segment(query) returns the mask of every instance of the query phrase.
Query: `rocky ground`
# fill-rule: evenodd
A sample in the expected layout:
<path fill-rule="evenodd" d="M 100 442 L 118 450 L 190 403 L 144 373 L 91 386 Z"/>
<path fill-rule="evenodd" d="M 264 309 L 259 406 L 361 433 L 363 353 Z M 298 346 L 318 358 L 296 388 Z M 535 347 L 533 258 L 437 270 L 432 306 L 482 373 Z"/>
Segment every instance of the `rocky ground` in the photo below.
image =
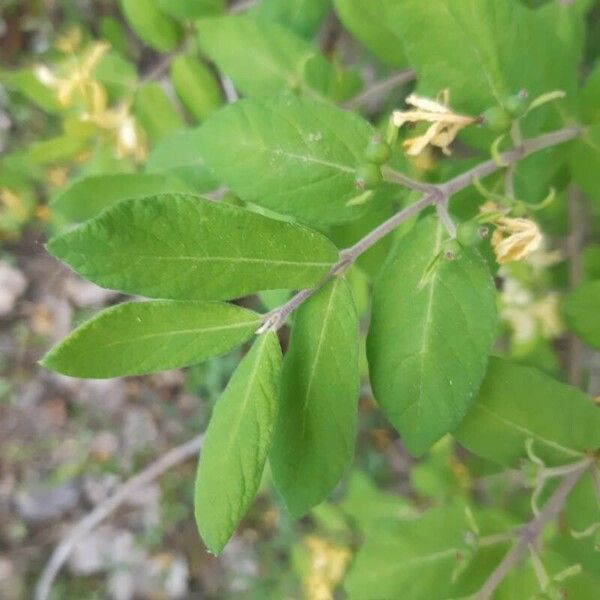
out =
<path fill-rule="evenodd" d="M 116 295 L 83 281 L 47 255 L 37 235 L 31 232 L 16 246 L 7 249 L 0 261 L 0 597 L 9 600 L 29 597 L 34 583 L 45 561 L 72 524 L 100 503 L 123 481 L 168 449 L 201 432 L 210 407 L 236 359 L 230 356 L 184 374 L 178 371 L 125 380 L 75 380 L 45 371 L 36 362 L 48 347 L 61 338 L 80 320 L 120 298 Z M 243 537 L 236 538 L 219 561 L 205 553 L 197 536 L 191 514 L 194 461 L 189 461 L 139 493 L 78 545 L 56 587 L 59 598 L 107 597 L 122 600 L 138 597 L 149 598 L 216 597 L 245 590 L 259 569 L 253 547 Z"/>

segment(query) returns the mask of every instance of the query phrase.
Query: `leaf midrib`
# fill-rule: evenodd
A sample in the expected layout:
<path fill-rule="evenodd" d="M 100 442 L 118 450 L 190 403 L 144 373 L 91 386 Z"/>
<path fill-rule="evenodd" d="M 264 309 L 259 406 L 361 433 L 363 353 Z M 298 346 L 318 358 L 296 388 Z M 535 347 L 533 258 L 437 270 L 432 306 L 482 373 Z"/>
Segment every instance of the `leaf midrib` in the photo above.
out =
<path fill-rule="evenodd" d="M 258 374 L 259 367 L 262 363 L 262 358 L 266 350 L 269 340 L 264 336 L 258 343 L 263 344 L 257 350 L 254 364 L 248 378 L 243 400 L 240 407 L 236 421 L 230 430 L 231 434 L 226 446 L 223 450 L 223 457 L 226 460 L 234 443 L 238 438 L 238 432 L 246 411 L 248 403 L 254 389 L 254 384 Z M 269 334 L 262 334 L 265 336 Z"/>
<path fill-rule="evenodd" d="M 581 458 L 584 454 L 581 452 L 567 447 L 546 438 L 530 430 L 523 426 L 518 424 L 495 412 L 487 406 L 476 401 L 476 405 L 479 409 L 488 414 L 493 418 L 513 429 L 532 438 L 549 447 L 569 455 L 569 456 Z"/>
<path fill-rule="evenodd" d="M 306 389 L 306 397 L 302 409 L 302 415 L 303 419 L 302 424 L 302 434 L 304 437 L 304 433 L 306 424 L 306 416 L 311 397 L 311 391 L 322 348 L 332 311 L 333 301 L 340 279 L 336 278 L 333 282 L 331 289 L 331 293 L 328 302 L 323 318 L 323 325 L 322 325 L 309 377 L 308 377 Z"/>
<path fill-rule="evenodd" d="M 128 253 L 126 258 L 149 259 L 159 261 L 167 261 L 222 262 L 257 264 L 284 266 L 330 267 L 334 261 L 323 262 L 319 261 L 297 261 L 277 259 L 268 259 L 247 257 L 207 256 L 198 256 L 176 255 L 171 256 L 165 255 L 152 255 Z M 108 252 L 102 251 L 103 258 L 106 258 Z M 122 253 L 115 253 L 115 255 L 122 257 Z"/>
<path fill-rule="evenodd" d="M 425 357 L 427 355 L 429 346 L 429 329 L 432 318 L 433 303 L 436 285 L 439 278 L 439 273 L 436 268 L 436 273 L 433 275 L 429 291 L 427 302 L 427 306 L 423 328 L 423 334 L 421 348 L 419 354 L 419 379 L 420 383 L 418 395 L 414 402 L 405 408 L 404 413 L 416 404 L 418 410 L 421 405 L 423 391 L 423 387 L 422 383 L 424 379 Z M 442 238 L 442 226 L 438 223 L 436 231 L 436 238 L 432 256 L 435 258 L 440 251 Z M 417 415 L 417 423 L 421 420 Z"/>
<path fill-rule="evenodd" d="M 117 340 L 104 345 L 105 348 L 151 339 L 164 337 L 167 338 L 175 336 L 207 333 L 209 332 L 230 330 L 246 328 L 252 325 L 257 325 L 260 321 L 258 318 L 251 321 L 245 322 L 241 322 L 229 325 L 221 325 L 212 327 L 196 328 L 181 330 L 173 330 L 166 332 L 153 333 L 140 336 L 134 338 L 130 337 L 124 340 Z"/>

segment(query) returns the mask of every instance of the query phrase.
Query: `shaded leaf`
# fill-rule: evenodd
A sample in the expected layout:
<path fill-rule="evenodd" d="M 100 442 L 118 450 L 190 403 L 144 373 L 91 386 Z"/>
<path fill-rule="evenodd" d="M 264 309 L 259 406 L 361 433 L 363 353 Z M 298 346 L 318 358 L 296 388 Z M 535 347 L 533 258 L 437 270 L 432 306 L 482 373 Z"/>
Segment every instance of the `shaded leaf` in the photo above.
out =
<path fill-rule="evenodd" d="M 215 76 L 204 63 L 198 60 L 195 56 L 180 54 L 171 62 L 170 75 L 174 88 L 180 100 L 190 114 L 198 121 L 202 121 L 218 108 L 222 102 L 220 85 Z"/>
<path fill-rule="evenodd" d="M 280 0 L 262 0 L 255 10 L 256 16 L 274 21 L 282 24 L 303 37 L 312 37 L 318 29 L 330 6 L 330 0 L 287 0 L 283 2 Z"/>
<path fill-rule="evenodd" d="M 199 153 L 200 135 L 200 128 L 191 128 L 168 135 L 157 142 L 150 153 L 146 163 L 146 172 L 154 174 L 158 173 L 174 177 L 186 183 L 197 193 L 207 192 L 215 189 L 219 186 Z"/>
<path fill-rule="evenodd" d="M 51 200 L 51 207 L 53 211 L 71 222 L 78 223 L 85 221 L 95 216 L 103 210 L 124 200 L 144 197 L 164 192 L 178 192 L 189 191 L 188 186 L 171 178 L 164 176 L 132 173 L 126 174 L 97 175 L 82 178 L 74 181 Z"/>
<path fill-rule="evenodd" d="M 596 206 L 600 206 L 600 124 L 590 126 L 581 138 L 574 141 L 571 147 L 570 164 L 574 182 L 596 203 Z"/>
<path fill-rule="evenodd" d="M 572 462 L 582 458 L 586 450 L 594 450 L 600 447 L 600 411 L 584 393 L 573 387 L 563 384 L 535 369 L 517 365 L 507 360 L 492 358 L 482 387 L 469 413 L 454 434 L 458 441 L 475 454 L 507 466 L 514 466 L 520 458 L 526 456 L 526 442 L 532 440 L 534 453 L 548 464 L 558 464 Z"/>
<path fill-rule="evenodd" d="M 569 8 L 554 2 L 535 12 L 512 0 L 440 0 L 436 2 L 423 2 L 419 0 L 404 0 L 400 2 L 388 2 L 390 18 L 389 23 L 403 40 L 404 49 L 411 64 L 417 72 L 421 92 L 434 98 L 442 89 L 450 87 L 452 101 L 458 108 L 478 114 L 487 107 L 502 102 L 506 96 L 527 88 L 532 97 L 554 89 L 563 89 L 572 101 L 576 87 L 579 42 L 571 31 L 576 25 L 568 14 Z M 452 55 L 452 61 L 439 59 Z"/>
<path fill-rule="evenodd" d="M 156 0 L 120 0 L 123 13 L 128 23 L 141 40 L 157 51 L 165 52 L 174 49 L 180 39 L 182 31 L 176 22 L 168 15 L 162 12 L 158 7 Z"/>
<path fill-rule="evenodd" d="M 223 11 L 225 4 L 225 0 L 156 0 L 158 7 L 164 12 L 178 19 L 195 19 L 209 15 L 218 14 Z"/>
<path fill-rule="evenodd" d="M 173 103 L 162 87 L 157 82 L 149 81 L 140 86 L 134 98 L 133 111 L 136 118 L 152 142 L 156 141 L 176 131 L 182 130 L 184 126 L 183 120 Z"/>
<path fill-rule="evenodd" d="M 370 0 L 366 2 L 362 0 L 334 0 L 335 9 L 344 26 L 368 49 L 385 64 L 395 67 L 404 67 L 408 65 L 403 47 L 403 41 L 398 28 L 391 19 L 392 15 L 393 0 Z"/>
<path fill-rule="evenodd" d="M 600 350 L 600 280 L 594 281 L 584 282 L 567 295 L 564 301 L 563 312 L 569 328 L 585 341 L 588 345 Z"/>
<path fill-rule="evenodd" d="M 312 98 L 325 98 L 328 94 L 330 80 L 335 77 L 334 70 L 314 46 L 279 24 L 243 16 L 225 16 L 200 20 L 197 24 L 200 44 L 205 52 L 218 66 L 221 71 L 230 77 L 239 91 L 248 96 L 267 96 L 285 91 L 300 91 Z M 321 71 L 325 73 L 324 80 L 313 78 L 305 72 L 307 64 L 314 61 L 318 63 Z"/>
<path fill-rule="evenodd" d="M 373 528 L 366 533 L 366 541 L 360 549 L 347 579 L 345 588 L 351 600 L 360 600 L 369 598 L 404 598 L 408 600 L 443 600 L 466 597 L 475 592 L 485 576 L 495 566 L 493 561 L 486 560 L 467 566 L 465 574 L 456 581 L 453 575 L 462 561 L 469 560 L 466 537 L 472 535 L 464 504 L 456 503 L 449 506 L 443 506 L 426 511 L 419 519 L 407 521 L 386 522 L 384 526 Z M 485 514 L 475 515 L 484 535 L 501 531 L 506 525 L 502 518 L 493 513 L 489 516 Z M 499 560 L 507 546 L 502 544 L 495 552 L 493 558 Z"/>

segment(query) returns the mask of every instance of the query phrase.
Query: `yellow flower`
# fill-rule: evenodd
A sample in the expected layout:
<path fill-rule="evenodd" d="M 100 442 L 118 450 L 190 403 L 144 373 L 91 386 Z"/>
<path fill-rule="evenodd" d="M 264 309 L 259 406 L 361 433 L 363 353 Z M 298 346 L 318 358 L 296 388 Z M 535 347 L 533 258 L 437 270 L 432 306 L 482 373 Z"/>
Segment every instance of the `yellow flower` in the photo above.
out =
<path fill-rule="evenodd" d="M 146 157 L 146 147 L 144 138 L 134 118 L 131 114 L 129 105 L 125 103 L 115 108 L 101 108 L 98 106 L 96 111 L 83 115 L 82 120 L 93 123 L 102 129 L 109 132 L 115 136 L 116 152 L 118 157 L 133 156 L 136 160 L 141 161 Z"/>
<path fill-rule="evenodd" d="M 497 263 L 502 264 L 523 260 L 540 247 L 542 240 L 542 236 L 539 227 L 534 221 L 524 218 L 511 218 L 502 216 L 495 221 L 496 229 L 493 234 L 491 242 L 495 252 Z"/>
<path fill-rule="evenodd" d="M 351 556 L 350 551 L 345 547 L 336 545 L 325 539 L 315 536 L 306 536 L 304 540 L 304 545 L 308 553 L 308 566 L 306 575 L 304 579 L 305 600 L 333 600 L 333 591 L 343 578 Z"/>
<path fill-rule="evenodd" d="M 56 39 L 55 43 L 55 47 L 61 52 L 68 54 L 74 53 L 82 41 L 82 30 L 78 27 L 75 26 L 71 27 Z"/>
<path fill-rule="evenodd" d="M 62 187 L 67 183 L 68 177 L 68 169 L 64 167 L 56 167 L 49 170 L 46 174 L 46 183 L 51 187 L 58 188 Z"/>
<path fill-rule="evenodd" d="M 392 115 L 392 123 L 399 128 L 408 123 L 428 122 L 432 124 L 423 135 L 408 139 L 404 143 L 405 152 L 411 156 L 417 156 L 429 145 L 441 148 L 442 152 L 447 155 L 451 154 L 449 147 L 461 129 L 475 122 L 476 118 L 454 113 L 449 107 L 449 90 L 444 90 L 441 95 L 441 102 L 412 94 L 406 98 L 406 103 L 415 108 L 407 111 L 395 111 Z"/>
<path fill-rule="evenodd" d="M 91 45 L 81 57 L 76 57 L 62 64 L 58 72 L 65 72 L 65 65 L 70 69 L 65 77 L 61 77 L 44 65 L 38 66 L 35 71 L 38 80 L 48 87 L 55 88 L 58 102 L 65 108 L 74 106 L 79 110 L 77 118 L 84 122 L 91 123 L 109 135 L 114 142 L 117 157 L 131 156 L 138 161 L 143 161 L 146 155 L 146 145 L 144 137 L 130 111 L 129 103 L 125 102 L 115 107 L 109 107 L 106 91 L 102 84 L 93 78 L 94 70 L 110 46 L 103 41 Z"/>
<path fill-rule="evenodd" d="M 45 66 L 41 65 L 36 68 L 35 72 L 38 79 L 41 83 L 56 90 L 56 96 L 60 106 L 67 107 L 72 105 L 76 99 L 81 99 L 88 106 L 93 106 L 99 102 L 99 95 L 105 94 L 103 88 L 92 77 L 93 72 L 104 55 L 111 46 L 104 42 L 96 42 L 73 65 L 69 60 L 67 76 L 63 77 L 58 76 Z"/>
<path fill-rule="evenodd" d="M 22 198 L 7 188 L 0 189 L 0 205 L 4 205 L 8 211 L 9 211 L 19 219 L 24 219 L 28 216 L 28 211 Z"/>

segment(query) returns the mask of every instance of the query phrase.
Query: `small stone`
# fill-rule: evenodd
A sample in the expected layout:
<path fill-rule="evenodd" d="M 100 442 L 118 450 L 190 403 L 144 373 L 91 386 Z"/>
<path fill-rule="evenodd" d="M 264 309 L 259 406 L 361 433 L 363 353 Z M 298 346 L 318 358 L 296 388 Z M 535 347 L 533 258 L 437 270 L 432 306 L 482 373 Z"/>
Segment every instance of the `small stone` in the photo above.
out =
<path fill-rule="evenodd" d="M 68 297 L 76 306 L 81 308 L 96 307 L 100 307 L 105 304 L 117 295 L 115 292 L 107 290 L 90 282 L 74 277 L 70 277 L 66 283 L 66 292 Z"/>
<path fill-rule="evenodd" d="M 135 407 L 126 412 L 123 430 L 123 441 L 125 448 L 125 453 L 131 455 L 137 452 L 154 447 L 158 441 L 159 433 L 151 412 L 145 408 Z"/>
<path fill-rule="evenodd" d="M 52 487 L 44 486 L 37 486 L 31 489 L 18 492 L 15 499 L 16 509 L 21 518 L 29 523 L 36 524 L 58 519 L 77 506 L 79 499 L 79 487 L 76 482 L 70 481 Z"/>
<path fill-rule="evenodd" d="M 110 496 L 120 483 L 121 479 L 116 475 L 112 473 L 103 473 L 96 476 L 86 476 L 83 482 L 83 490 L 86 500 L 93 505 L 97 505 L 105 501 Z"/>
<path fill-rule="evenodd" d="M 0 597 L 4 600 L 19 600 L 24 597 L 24 583 L 22 579 L 15 568 L 14 564 L 7 558 L 0 556 Z"/>
<path fill-rule="evenodd" d="M 119 440 L 117 436 L 110 431 L 102 431 L 95 435 L 91 440 L 89 449 L 91 458 L 96 461 L 101 462 L 105 462 L 113 457 L 117 452 L 119 448 Z"/>
<path fill-rule="evenodd" d="M 27 282 L 25 276 L 17 269 L 11 266 L 8 262 L 0 260 L 0 318 L 8 315 L 13 309 L 17 300 L 24 292 L 27 286 Z"/>

